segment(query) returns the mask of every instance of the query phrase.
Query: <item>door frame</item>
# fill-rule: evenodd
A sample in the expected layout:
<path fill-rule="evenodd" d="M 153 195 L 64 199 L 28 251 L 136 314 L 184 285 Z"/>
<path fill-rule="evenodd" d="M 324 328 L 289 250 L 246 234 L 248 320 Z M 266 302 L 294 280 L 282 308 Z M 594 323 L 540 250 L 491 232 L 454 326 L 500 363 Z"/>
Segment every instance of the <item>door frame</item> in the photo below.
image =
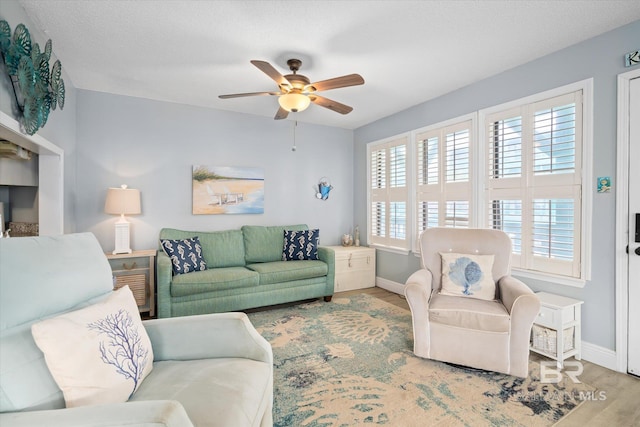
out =
<path fill-rule="evenodd" d="M 626 252 L 626 248 L 629 238 L 629 199 L 628 195 L 629 187 L 629 147 L 630 143 L 629 126 L 629 103 L 630 81 L 635 78 L 640 78 L 640 68 L 618 75 L 617 120 L 617 137 L 616 192 L 615 256 L 616 322 L 616 371 L 627 373 L 628 367 L 628 307 L 629 303 L 628 280 L 628 262 L 629 256 Z"/>

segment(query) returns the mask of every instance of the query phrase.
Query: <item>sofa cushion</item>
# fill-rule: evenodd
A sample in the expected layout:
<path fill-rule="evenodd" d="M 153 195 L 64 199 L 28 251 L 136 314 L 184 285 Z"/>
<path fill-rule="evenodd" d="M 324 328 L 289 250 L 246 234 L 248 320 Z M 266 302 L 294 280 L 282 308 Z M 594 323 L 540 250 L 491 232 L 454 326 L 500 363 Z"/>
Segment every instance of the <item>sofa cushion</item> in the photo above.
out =
<path fill-rule="evenodd" d="M 496 287 L 492 275 L 492 271 L 494 260 L 494 255 L 478 255 L 451 253 L 440 253 L 442 260 L 442 286 L 441 293 L 445 295 L 457 296 L 482 299 L 485 300 L 494 300 L 496 296 Z"/>
<path fill-rule="evenodd" d="M 176 400 L 184 406 L 194 426 L 202 427 L 225 426 L 241 427 L 260 425 L 259 408 L 264 408 L 268 403 L 265 398 L 270 395 L 267 391 L 272 385 L 270 379 L 270 367 L 267 363 L 246 359 L 221 358 L 215 359 L 180 361 L 162 361 L 154 363 L 154 369 L 130 401 L 157 400 Z"/>
<path fill-rule="evenodd" d="M 297 262 L 280 261 L 264 263 L 256 263 L 247 265 L 248 268 L 259 273 L 260 277 L 259 284 L 264 285 L 287 282 L 297 280 L 326 276 L 328 271 L 328 265 L 322 261 L 307 260 L 295 261 Z"/>
<path fill-rule="evenodd" d="M 300 225 L 282 226 L 254 226 L 246 225 L 242 227 L 242 233 L 244 238 L 245 258 L 247 264 L 251 263 L 281 261 L 282 257 L 283 243 L 284 239 L 283 234 L 285 230 L 290 230 L 299 231 L 308 229 L 307 225 L 299 224 Z"/>
<path fill-rule="evenodd" d="M 182 275 L 174 276 L 171 285 L 171 296 L 176 297 L 185 296 L 213 291 L 256 286 L 259 284 L 259 278 L 257 273 L 244 267 L 228 267 L 224 268 L 218 268 Z"/>
<path fill-rule="evenodd" d="M 462 298 L 455 296 L 451 296 L 434 293 L 429 304 L 429 318 L 431 322 L 469 329 L 479 330 L 493 332 L 503 332 L 508 333 L 510 326 L 510 316 L 503 304 L 498 300 L 494 301 L 490 301 L 471 298 Z"/>
<path fill-rule="evenodd" d="M 181 239 L 198 236 L 203 250 L 203 256 L 207 264 L 207 268 L 233 267 L 245 265 L 244 256 L 244 249 L 243 234 L 241 230 L 210 231 L 211 232 L 193 231 L 184 231 L 175 229 L 165 228 L 160 231 L 159 239 Z"/>
<path fill-rule="evenodd" d="M 171 260 L 173 274 L 184 274 L 196 271 L 202 271 L 206 270 L 207 266 L 202 254 L 203 251 L 198 236 L 182 239 L 161 239 L 161 245 L 164 251 Z"/>
<path fill-rule="evenodd" d="M 319 243 L 319 229 L 314 229 L 312 230 L 297 231 L 289 230 L 284 230 L 284 238 L 282 256 L 282 261 L 313 260 L 318 260 L 318 255 L 317 250 Z"/>
<path fill-rule="evenodd" d="M 114 292 L 105 300 L 85 308 L 67 313 L 33 324 L 32 329 L 33 338 L 45 356 L 45 360 L 51 374 L 62 391 L 67 408 L 89 405 L 126 402 L 153 368 L 153 353 L 151 343 L 145 329 L 142 324 L 135 299 L 129 287 L 125 286 Z"/>

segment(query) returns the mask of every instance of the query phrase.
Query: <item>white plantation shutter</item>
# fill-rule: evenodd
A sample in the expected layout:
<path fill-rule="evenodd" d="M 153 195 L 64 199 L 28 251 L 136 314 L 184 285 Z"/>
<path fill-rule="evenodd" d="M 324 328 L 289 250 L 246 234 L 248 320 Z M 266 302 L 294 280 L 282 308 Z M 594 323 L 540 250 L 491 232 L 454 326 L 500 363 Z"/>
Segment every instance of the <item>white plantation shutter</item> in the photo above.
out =
<path fill-rule="evenodd" d="M 445 132 L 445 158 L 446 182 L 469 182 L 469 166 L 470 158 L 469 153 L 470 129 L 466 128 L 458 131 Z"/>
<path fill-rule="evenodd" d="M 511 238 L 513 243 L 512 266 L 525 269 L 580 278 L 581 248 L 580 240 L 581 218 L 581 200 L 582 90 L 488 115 L 484 125 L 486 138 L 485 165 L 485 201 L 487 208 L 487 227 L 504 230 Z"/>
<path fill-rule="evenodd" d="M 469 227 L 471 215 L 471 185 L 470 178 L 471 174 L 472 120 L 463 120 L 450 124 L 442 125 L 435 125 L 416 134 L 415 144 L 416 190 L 416 238 L 427 228 L 442 226 L 464 228 Z M 417 238 L 414 250 L 419 250 Z"/>
<path fill-rule="evenodd" d="M 444 225 L 445 227 L 460 228 L 469 228 L 469 200 L 461 200 L 453 201 L 447 200 L 445 203 L 445 212 Z"/>
<path fill-rule="evenodd" d="M 409 244 L 407 224 L 408 202 L 407 169 L 407 161 L 408 137 L 404 136 L 388 141 L 369 144 L 367 148 L 369 159 L 369 221 L 368 232 L 369 243 L 381 246 L 409 250 Z"/>

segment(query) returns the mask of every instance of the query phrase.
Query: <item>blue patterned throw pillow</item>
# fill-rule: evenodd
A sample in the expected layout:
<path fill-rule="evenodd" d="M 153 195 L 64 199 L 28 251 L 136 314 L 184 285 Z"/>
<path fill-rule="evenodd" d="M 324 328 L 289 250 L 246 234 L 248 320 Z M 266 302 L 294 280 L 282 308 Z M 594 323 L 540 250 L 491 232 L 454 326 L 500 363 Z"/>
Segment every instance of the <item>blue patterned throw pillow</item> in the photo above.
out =
<path fill-rule="evenodd" d="M 442 263 L 442 287 L 440 293 L 444 295 L 461 296 L 487 300 L 494 300 L 496 289 L 492 274 L 494 255 L 479 255 L 448 253 L 441 253 Z"/>
<path fill-rule="evenodd" d="M 318 260 L 317 250 L 319 243 L 319 229 L 312 229 L 314 230 L 294 231 L 284 230 L 284 242 L 282 258 L 283 261 L 304 260 Z"/>
<path fill-rule="evenodd" d="M 171 260 L 174 274 L 183 274 L 196 271 L 203 271 L 207 269 L 206 263 L 202 254 L 202 248 L 198 236 L 181 240 L 161 239 L 161 244 L 165 252 Z"/>

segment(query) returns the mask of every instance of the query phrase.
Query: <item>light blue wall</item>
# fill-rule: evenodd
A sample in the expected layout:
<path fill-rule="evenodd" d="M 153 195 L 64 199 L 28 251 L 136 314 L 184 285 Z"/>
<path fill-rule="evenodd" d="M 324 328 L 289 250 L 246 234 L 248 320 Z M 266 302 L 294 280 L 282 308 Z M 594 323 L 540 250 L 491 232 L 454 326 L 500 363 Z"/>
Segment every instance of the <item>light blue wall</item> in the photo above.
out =
<path fill-rule="evenodd" d="M 366 218 L 366 143 L 429 125 L 488 107 L 589 78 L 594 78 L 594 153 L 593 177 L 616 175 L 616 129 L 617 75 L 629 70 L 623 66 L 624 54 L 640 48 L 640 20 L 628 25 L 450 93 L 355 130 L 355 221 L 365 224 Z M 613 193 L 593 194 L 593 223 L 592 280 L 582 289 L 537 282 L 527 281 L 536 290 L 544 290 L 584 300 L 582 320 L 584 341 L 610 349 L 615 349 L 615 279 L 614 275 L 615 185 Z M 404 256 L 378 250 L 377 276 L 402 283 L 419 267 L 419 260 L 413 255 Z"/>
<path fill-rule="evenodd" d="M 64 233 L 76 232 L 76 194 L 75 190 L 76 172 L 76 90 L 65 71 L 64 64 L 62 62 L 63 78 L 65 82 L 66 93 L 64 109 L 52 111 L 44 128 L 40 129 L 37 134 L 64 150 Z M 0 19 L 6 20 L 10 25 L 12 32 L 18 24 L 23 23 L 29 31 L 33 42 L 37 42 L 42 48 L 48 39 L 28 17 L 17 1 L 0 0 Z M 4 67 L 4 63 L 0 60 L 0 110 L 16 120 L 20 117 L 11 82 Z M 56 43 L 54 39 L 52 43 L 54 57 L 56 50 Z"/>
<path fill-rule="evenodd" d="M 142 192 L 143 214 L 132 218 L 132 248 L 155 247 L 158 229 L 164 226 L 208 230 L 236 228 L 244 224 L 282 224 L 302 222 L 321 229 L 322 244 L 337 244 L 340 235 L 358 223 L 363 229 L 366 222 L 366 143 L 584 79 L 594 77 L 594 159 L 593 176 L 615 176 L 616 106 L 616 75 L 625 71 L 622 55 L 639 47 L 640 25 L 638 21 L 626 26 L 367 125 L 353 132 L 329 127 L 300 124 L 298 128 L 298 152 L 291 152 L 292 122 L 165 103 L 77 90 L 66 74 L 67 94 L 65 109 L 55 111 L 39 134 L 65 150 L 64 195 L 64 232 L 93 230 L 106 250 L 113 248 L 113 217 L 103 214 L 104 198 L 108 187 L 126 183 Z M 614 259 L 615 192 L 607 194 L 594 194 L 593 227 L 592 279 L 583 290 L 530 281 L 534 289 L 551 291 L 584 300 L 583 317 L 583 340 L 613 350 L 615 346 Z M 265 171 L 265 215 L 191 215 L 190 171 L 193 164 L 263 167 Z M 420 266 L 417 258 L 378 251 L 378 276 L 401 283 Z M 15 1 L 0 1 L 0 18 L 8 20 L 12 29 L 22 21 L 31 31 L 41 46 L 46 40 Z M 12 89 L 4 70 L 0 70 L 0 110 L 17 119 Z M 328 201 L 322 203 L 314 198 L 312 187 L 322 175 L 329 177 L 335 187 Z"/>
<path fill-rule="evenodd" d="M 94 232 L 105 250 L 113 250 L 115 217 L 103 213 L 107 188 L 126 184 L 141 191 L 142 214 L 128 218 L 132 221 L 131 243 L 133 249 L 156 248 L 159 228 L 170 227 L 191 230 L 217 230 L 237 228 L 245 224 L 278 225 L 305 223 L 320 230 L 321 245 L 338 244 L 340 235 L 353 226 L 353 132 L 349 130 L 299 123 L 296 132 L 297 151 L 292 151 L 294 122 L 290 120 L 278 121 L 268 118 L 89 91 L 79 90 L 77 129 L 78 147 L 77 228 Z M 265 179 L 265 213 L 258 215 L 192 215 L 192 165 L 263 167 Z M 314 186 L 326 175 L 334 187 L 327 201 L 316 200 Z"/>

